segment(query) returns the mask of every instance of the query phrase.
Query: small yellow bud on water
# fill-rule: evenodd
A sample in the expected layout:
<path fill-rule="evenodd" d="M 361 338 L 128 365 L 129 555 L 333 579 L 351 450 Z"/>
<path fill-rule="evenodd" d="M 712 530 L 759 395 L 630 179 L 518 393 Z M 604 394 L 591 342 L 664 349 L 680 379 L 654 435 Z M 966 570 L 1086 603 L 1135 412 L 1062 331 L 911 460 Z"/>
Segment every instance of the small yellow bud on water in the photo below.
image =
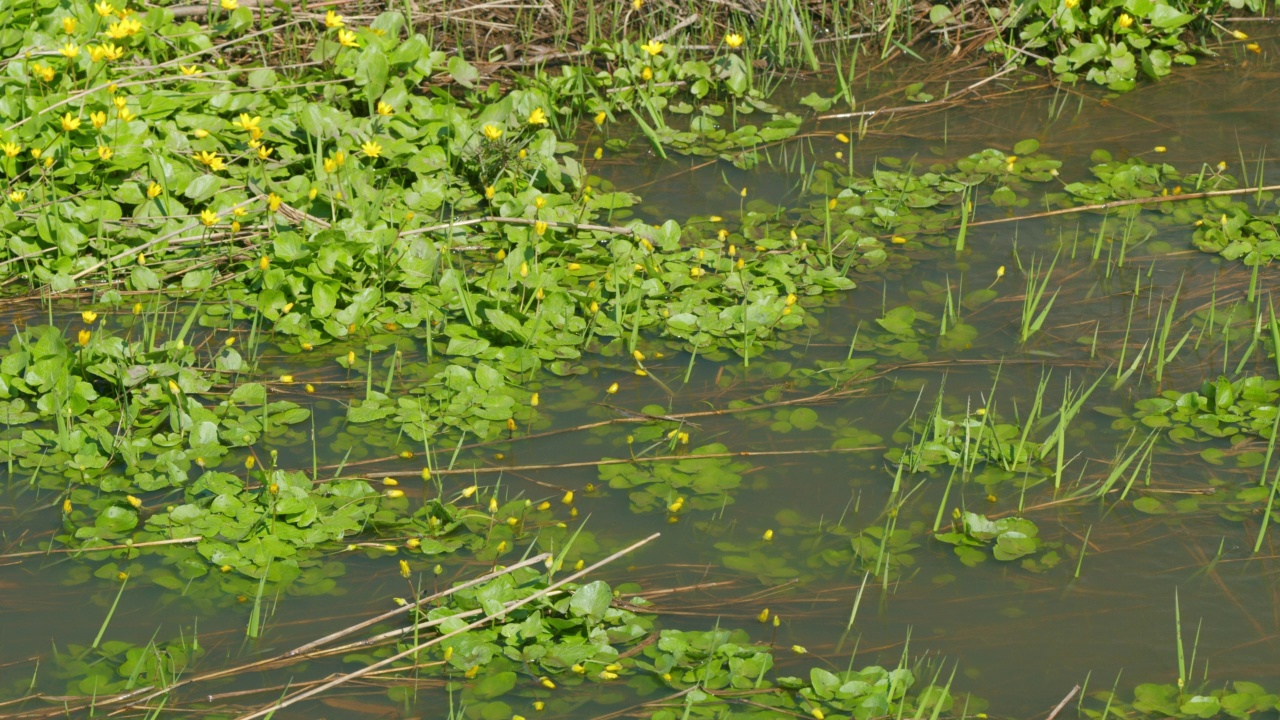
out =
<path fill-rule="evenodd" d="M 770 612 L 767 607 L 762 609 L 758 615 L 757 614 L 757 619 L 760 623 L 764 623 L 768 622 L 770 616 Z"/>
<path fill-rule="evenodd" d="M 619 386 L 617 382 L 614 382 L 606 389 L 606 393 L 611 395 L 618 393 Z"/>
<path fill-rule="evenodd" d="M 576 571 L 581 571 L 585 565 L 585 561 L 582 559 L 580 559 L 574 564 L 573 569 Z"/>
<path fill-rule="evenodd" d="M 538 505 L 536 509 L 540 511 L 546 511 L 550 509 L 551 505 L 549 501 L 543 501 Z"/>
<path fill-rule="evenodd" d="M 402 559 L 399 562 L 399 567 L 400 573 L 403 578 L 409 578 L 411 574 L 411 570 L 409 564 L 406 560 Z"/>
<path fill-rule="evenodd" d="M 499 508 L 499 504 L 496 497 L 491 497 L 489 501 L 488 508 L 490 513 L 496 513 Z"/>
<path fill-rule="evenodd" d="M 129 504 L 136 509 L 142 507 L 142 501 L 138 498 L 129 494 L 126 499 Z"/>
<path fill-rule="evenodd" d="M 825 715 L 821 709 L 816 707 L 811 710 L 812 716 L 817 720 L 825 720 Z"/>
<path fill-rule="evenodd" d="M 72 501 L 68 498 L 64 500 L 62 506 L 62 510 L 64 514 L 70 514 L 72 511 Z"/>
<path fill-rule="evenodd" d="M 462 492 L 462 496 L 465 498 L 469 498 L 473 496 L 478 490 L 478 486 L 474 485 L 465 488 Z"/>
<path fill-rule="evenodd" d="M 764 532 L 762 537 L 764 541 L 768 542 L 772 540 L 774 533 L 772 529 L 768 529 Z"/>
<path fill-rule="evenodd" d="M 571 505 L 574 501 L 574 490 L 567 490 L 563 496 L 561 502 L 566 505 Z"/>
<path fill-rule="evenodd" d="M 793 645 L 791 648 L 795 654 L 807 654 L 807 649 L 802 646 L 798 645 Z"/>
<path fill-rule="evenodd" d="M 542 711 L 545 707 L 545 703 L 542 701 L 535 701 L 533 704 L 534 709 L 537 711 Z"/>
<path fill-rule="evenodd" d="M 542 686 L 548 689 L 556 689 L 556 684 L 552 680 L 545 676 L 541 677 L 539 681 Z"/>

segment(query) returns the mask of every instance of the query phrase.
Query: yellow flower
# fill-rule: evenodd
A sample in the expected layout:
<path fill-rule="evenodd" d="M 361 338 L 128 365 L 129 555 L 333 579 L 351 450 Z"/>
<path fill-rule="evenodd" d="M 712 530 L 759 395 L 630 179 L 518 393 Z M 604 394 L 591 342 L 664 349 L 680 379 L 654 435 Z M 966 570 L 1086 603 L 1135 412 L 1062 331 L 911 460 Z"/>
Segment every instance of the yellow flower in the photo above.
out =
<path fill-rule="evenodd" d="M 656 56 L 660 54 L 664 47 L 664 43 L 657 40 L 650 40 L 647 44 L 641 45 L 641 49 L 647 52 L 651 56 Z"/>
<path fill-rule="evenodd" d="M 535 234 L 540 236 L 544 234 L 548 227 L 547 223 L 543 221 L 536 221 L 534 225 L 534 230 Z"/>
<path fill-rule="evenodd" d="M 1131 27 L 1134 21 L 1132 17 L 1126 13 L 1122 13 L 1117 20 L 1117 24 L 1122 28 L 1127 28 Z"/>
<path fill-rule="evenodd" d="M 633 9 L 637 11 L 640 10 L 643 5 L 644 0 L 632 0 Z"/>
<path fill-rule="evenodd" d="M 1248 39 L 1248 35 L 1244 32 L 1239 30 L 1233 30 L 1231 33 L 1234 38 L 1238 40 L 1244 40 Z"/>
<path fill-rule="evenodd" d="M 73 43 L 69 42 L 66 43 L 60 48 L 59 53 L 68 59 L 73 59 L 79 56 L 80 52 L 79 46 Z"/>
<path fill-rule="evenodd" d="M 331 158 L 325 158 L 322 163 L 323 168 L 326 173 L 332 173 L 336 171 L 337 165 L 335 161 Z"/>
<path fill-rule="evenodd" d="M 376 108 L 377 114 L 383 116 L 390 116 L 394 114 L 394 108 L 389 104 L 383 101 L 378 101 Z"/>
<path fill-rule="evenodd" d="M 791 649 L 796 654 L 807 654 L 807 649 L 802 646 L 798 645 L 793 645 Z"/>
<path fill-rule="evenodd" d="M 61 119 L 61 127 L 66 132 L 71 132 L 79 128 L 81 124 L 81 119 L 74 117 L 69 113 L 66 113 Z"/>
<path fill-rule="evenodd" d="M 192 157 L 204 166 L 212 167 L 219 159 L 216 153 L 209 151 L 199 151 Z"/>
<path fill-rule="evenodd" d="M 22 150 L 22 145 L 10 141 L 2 144 L 0 148 L 8 158 L 15 158 Z"/>
<path fill-rule="evenodd" d="M 200 69 L 198 65 L 183 66 L 179 66 L 180 71 L 183 76 L 191 76 L 199 73 Z"/>
<path fill-rule="evenodd" d="M 346 156 L 344 151 L 338 150 L 340 151 L 336 151 L 332 157 L 337 167 L 341 167 L 345 164 Z"/>
<path fill-rule="evenodd" d="M 94 7 L 96 11 L 100 16 L 105 17 L 112 15 L 115 11 L 113 5 L 105 0 L 100 1 Z"/>
<path fill-rule="evenodd" d="M 1064 0 L 1064 4 L 1067 9 L 1075 9 L 1079 4 L 1079 0 Z"/>
<path fill-rule="evenodd" d="M 1246 44 L 1246 49 L 1256 54 L 1261 54 L 1261 49 L 1259 44 L 1255 42 Z"/>
<path fill-rule="evenodd" d="M 597 126 L 603 125 L 607 118 L 607 115 L 605 111 L 600 111 L 594 116 L 594 121 Z"/>
<path fill-rule="evenodd" d="M 496 190 L 493 186 L 486 186 L 484 189 L 484 195 L 486 199 L 492 200 L 495 194 Z"/>
<path fill-rule="evenodd" d="M 259 258 L 259 266 L 260 270 L 265 271 L 269 269 L 270 263 L 270 259 L 265 255 Z M 286 377 L 291 381 L 292 380 L 291 376 L 283 376 L 282 380 Z"/>
<path fill-rule="evenodd" d="M 606 389 L 606 393 L 611 395 L 618 393 L 619 386 L 617 382 L 614 382 Z"/>
<path fill-rule="evenodd" d="M 95 129 L 101 129 L 105 124 L 107 120 L 106 112 L 102 111 L 98 111 L 90 114 L 90 119 L 92 124 Z"/>
<path fill-rule="evenodd" d="M 62 28 L 65 34 L 70 34 L 74 33 L 78 25 L 78 19 L 72 16 L 66 16 L 62 18 L 61 23 Z"/>
<path fill-rule="evenodd" d="M 239 0 L 220 0 L 220 6 L 223 10 L 228 11 L 233 11 L 239 8 Z"/>
<path fill-rule="evenodd" d="M 328 10 L 325 15 L 324 21 L 327 29 L 342 28 L 345 23 L 343 17 L 334 11 L 332 10 Z"/>
<path fill-rule="evenodd" d="M 45 82 L 50 82 L 53 80 L 55 73 L 54 68 L 37 63 L 33 67 L 34 72 Z"/>
<path fill-rule="evenodd" d="M 82 311 L 82 321 L 86 324 L 92 324 L 98 319 L 99 315 L 95 312 L 90 310 L 85 310 L 87 311 Z"/>
<path fill-rule="evenodd" d="M 64 514 L 70 514 L 72 511 L 72 504 L 69 498 L 68 498 L 63 501 L 62 509 Z"/>
<path fill-rule="evenodd" d="M 96 63 L 104 60 L 106 56 L 106 51 L 104 47 L 100 46 L 91 45 L 87 47 L 91 61 Z"/>
<path fill-rule="evenodd" d="M 538 107 L 531 112 L 526 122 L 531 125 L 544 125 L 548 124 L 548 119 L 546 114 L 542 108 Z"/>
<path fill-rule="evenodd" d="M 744 39 L 742 35 L 735 33 L 730 33 L 725 36 L 725 43 L 731 48 L 738 48 L 744 43 Z"/>
<path fill-rule="evenodd" d="M 153 199 L 157 197 L 163 193 L 163 189 L 159 184 L 152 182 L 148 185 L 147 194 L 148 198 Z"/>
<path fill-rule="evenodd" d="M 544 687 L 548 689 L 556 689 L 556 684 L 552 680 L 544 676 L 539 679 L 540 684 Z"/>
<path fill-rule="evenodd" d="M 26 198 L 26 193 L 23 191 L 14 190 L 8 194 L 9 200 L 14 203 L 20 203 Z"/>
<path fill-rule="evenodd" d="M 202 224 L 208 227 L 215 225 L 219 220 L 219 215 L 211 209 L 205 208 L 207 209 L 202 210 L 199 217 Z"/>
<path fill-rule="evenodd" d="M 109 146 L 99 145 L 97 147 L 97 153 L 101 161 L 109 160 L 114 154 Z"/>
<path fill-rule="evenodd" d="M 597 147 L 593 154 L 594 159 L 599 160 L 603 157 L 603 147 Z"/>
<path fill-rule="evenodd" d="M 91 332 L 88 330 L 80 330 L 77 337 L 77 341 L 80 346 L 86 346 L 89 342 L 91 338 Z"/>
<path fill-rule="evenodd" d="M 256 154 L 259 160 L 265 161 L 269 158 L 273 151 L 270 147 L 264 145 L 258 148 Z"/>
<path fill-rule="evenodd" d="M 339 29 L 338 34 L 338 40 L 340 44 L 346 47 L 360 47 L 356 40 L 356 36 L 354 32 L 344 29 Z"/>
<path fill-rule="evenodd" d="M 130 505 L 136 509 L 141 507 L 143 503 L 140 499 L 136 497 L 131 495 L 127 495 L 126 500 Z"/>
<path fill-rule="evenodd" d="M 409 578 L 411 574 L 411 570 L 409 565 L 407 561 L 402 558 L 399 562 L 399 567 L 401 576 L 405 578 Z"/>
<path fill-rule="evenodd" d="M 647 66 L 642 69 L 641 75 L 641 79 L 647 82 L 653 79 L 653 73 L 650 67 Z"/>
<path fill-rule="evenodd" d="M 271 212 L 277 212 L 283 202 L 283 200 L 280 196 L 273 192 L 269 194 L 267 199 L 268 203 L 268 207 Z"/>
<path fill-rule="evenodd" d="M 117 110 L 117 117 L 123 121 L 128 122 L 137 117 L 137 115 L 127 107 L 124 107 Z"/>
<path fill-rule="evenodd" d="M 127 18 L 119 21 L 111 23 L 106 32 L 109 37 L 118 40 L 128 38 L 142 30 L 142 26 L 140 22 L 136 20 Z"/>
<path fill-rule="evenodd" d="M 766 623 L 769 618 L 769 610 L 766 606 L 757 616 L 757 620 L 761 623 Z"/>
<path fill-rule="evenodd" d="M 361 149 L 367 157 L 376 158 L 380 156 L 383 148 L 374 139 L 361 144 Z"/>
<path fill-rule="evenodd" d="M 115 45 L 112 43 L 106 43 L 101 47 L 105 57 L 108 61 L 116 61 L 123 57 L 124 53 L 124 49 Z"/>
<path fill-rule="evenodd" d="M 246 132 L 251 132 L 255 129 L 260 128 L 262 118 L 259 116 L 251 116 L 246 113 L 242 113 L 237 120 L 232 121 L 232 125 L 240 128 Z"/>
<path fill-rule="evenodd" d="M 772 541 L 774 533 L 772 529 L 766 529 L 762 536 L 762 539 L 767 542 Z"/>

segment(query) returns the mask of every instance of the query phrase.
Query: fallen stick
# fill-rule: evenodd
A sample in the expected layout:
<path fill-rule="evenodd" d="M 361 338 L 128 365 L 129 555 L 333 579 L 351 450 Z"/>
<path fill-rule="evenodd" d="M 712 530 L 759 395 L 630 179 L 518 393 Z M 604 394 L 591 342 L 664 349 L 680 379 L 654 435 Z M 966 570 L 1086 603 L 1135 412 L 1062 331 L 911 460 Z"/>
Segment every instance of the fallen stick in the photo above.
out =
<path fill-rule="evenodd" d="M 1072 689 L 1052 711 L 1045 720 L 1053 720 L 1062 710 L 1066 705 L 1080 690 L 1080 685 L 1076 684 Z"/>
<path fill-rule="evenodd" d="M 648 457 L 608 458 L 599 460 L 557 464 L 543 464 L 535 465 L 437 469 L 431 472 L 438 475 L 491 473 L 510 471 L 514 472 L 533 470 L 563 469 L 649 462 L 675 461 L 691 459 L 743 458 L 750 457 L 802 455 L 883 450 L 884 446 L 868 446 L 864 447 L 777 451 L 745 451 L 718 453 L 669 455 Z M 381 477 L 410 477 L 420 475 L 421 471 L 392 471 L 376 474 Z"/>
<path fill-rule="evenodd" d="M 273 714 L 277 711 L 332 688 L 418 653 L 422 650 L 504 616 L 516 609 L 546 596 L 556 590 L 626 555 L 659 537 L 661 533 L 654 533 L 646 538 L 623 549 L 523 599 L 504 607 L 500 610 L 454 631 L 417 644 L 410 648 L 371 665 L 343 675 L 312 689 L 295 694 L 249 714 L 239 716 L 236 720 L 251 720 Z"/>
<path fill-rule="evenodd" d="M 389 611 L 293 649 L 280 655 L 231 668 L 211 672 L 189 678 L 170 685 L 110 714 L 110 717 L 125 711 L 135 705 L 169 693 L 178 688 L 200 682 L 234 675 L 260 667 L 273 666 L 286 660 L 298 657 L 322 645 L 411 610 L 424 604 L 520 569 L 543 562 L 551 557 L 551 553 L 543 553 L 510 566 L 481 576 Z"/>

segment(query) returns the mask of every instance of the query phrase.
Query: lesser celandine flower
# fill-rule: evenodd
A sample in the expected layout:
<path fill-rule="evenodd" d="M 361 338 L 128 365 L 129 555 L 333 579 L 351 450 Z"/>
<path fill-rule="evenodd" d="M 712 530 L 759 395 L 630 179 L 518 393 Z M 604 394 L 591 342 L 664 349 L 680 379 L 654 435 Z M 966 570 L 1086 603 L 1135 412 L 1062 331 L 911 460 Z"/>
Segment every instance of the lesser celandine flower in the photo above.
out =
<path fill-rule="evenodd" d="M 664 47 L 664 43 L 655 39 L 656 40 L 651 40 L 647 43 L 640 46 L 642 50 L 646 52 L 651 56 L 656 56 L 661 53 Z"/>
<path fill-rule="evenodd" d="M 124 54 L 124 49 L 115 45 L 112 43 L 105 43 L 101 48 L 106 60 L 111 61 L 115 61 L 121 59 Z"/>
<path fill-rule="evenodd" d="M 389 104 L 383 101 L 378 101 L 376 108 L 377 114 L 383 116 L 390 116 L 394 114 L 394 108 Z"/>
<path fill-rule="evenodd" d="M 594 121 L 597 126 L 603 125 L 607 118 L 607 115 L 605 111 L 600 111 L 594 116 Z"/>
<path fill-rule="evenodd" d="M 207 209 L 202 210 L 199 217 L 202 224 L 208 227 L 215 225 L 219 220 L 219 215 L 211 209 L 205 208 Z"/>
<path fill-rule="evenodd" d="M 86 324 L 92 324 L 98 319 L 99 315 L 95 312 L 90 310 L 82 311 L 82 321 Z"/>
<path fill-rule="evenodd" d="M 339 29 L 338 34 L 338 40 L 340 44 L 346 47 L 360 47 L 356 40 L 356 36 L 354 32 L 344 29 Z"/>
<path fill-rule="evenodd" d="M 66 113 L 60 120 L 62 129 L 66 132 L 71 132 L 79 128 L 81 124 L 81 120 L 78 118 L 73 116 L 69 113 Z"/>
<path fill-rule="evenodd" d="M 536 221 L 534 225 L 534 230 L 535 234 L 540 236 L 544 234 L 548 228 L 548 224 L 543 221 Z"/>
<path fill-rule="evenodd" d="M 744 39 L 742 35 L 735 33 L 730 33 L 725 36 L 725 43 L 731 48 L 738 48 L 744 43 Z"/>
<path fill-rule="evenodd" d="M 6 142 L 0 145 L 0 150 L 2 150 L 7 158 L 15 158 L 22 150 L 22 145 L 9 141 L 11 142 Z"/>
<path fill-rule="evenodd" d="M 544 110 L 540 106 L 531 112 L 526 122 L 531 125 L 544 125 L 548 124 L 548 119 Z"/>
<path fill-rule="evenodd" d="M 110 16 L 115 12 L 115 8 L 110 2 L 106 2 L 106 0 L 103 0 L 94 5 L 94 7 L 99 16 L 104 17 Z"/>
<path fill-rule="evenodd" d="M 8 196 L 9 200 L 14 203 L 20 203 L 25 200 L 26 194 L 24 191 L 14 190 L 9 193 Z"/>
<path fill-rule="evenodd" d="M 114 155 L 113 151 L 110 147 L 103 145 L 97 145 L 97 153 L 101 161 L 109 160 Z"/>
<path fill-rule="evenodd" d="M 502 136 L 503 132 L 501 128 L 491 124 L 487 124 L 482 127 L 482 133 L 487 140 L 492 141 L 496 141 Z"/>
<path fill-rule="evenodd" d="M 77 337 L 77 341 L 78 345 L 82 346 L 86 346 L 89 342 L 91 338 L 91 331 L 87 330 L 79 330 Z"/>
<path fill-rule="evenodd" d="M 1126 13 L 1122 13 L 1117 20 L 1117 24 L 1122 28 L 1127 28 L 1131 27 L 1134 21 L 1132 16 L 1131 16 Z"/>
<path fill-rule="evenodd" d="M 262 118 L 259 116 L 251 116 L 247 113 L 243 113 L 230 124 L 240 128 L 244 131 L 252 134 L 254 130 L 259 130 Z"/>
<path fill-rule="evenodd" d="M 379 157 L 382 151 L 382 146 L 372 139 L 361 144 L 361 151 L 367 156 L 371 158 L 375 158 Z"/>
<path fill-rule="evenodd" d="M 277 212 L 283 201 L 281 197 L 272 191 L 267 197 L 268 207 L 271 212 Z"/>
<path fill-rule="evenodd" d="M 239 8 L 239 0 L 220 0 L 220 6 L 223 10 L 228 11 L 233 11 Z"/>
<path fill-rule="evenodd" d="M 118 40 L 128 38 L 142 30 L 142 26 L 139 21 L 127 18 L 111 23 L 106 33 L 110 38 Z"/>
<path fill-rule="evenodd" d="M 79 56 L 80 52 L 79 46 L 73 43 L 69 42 L 63 45 L 59 50 L 59 54 L 68 59 L 73 59 Z"/>
<path fill-rule="evenodd" d="M 101 129 L 105 124 L 107 120 L 106 112 L 102 111 L 92 112 L 89 117 L 92 124 L 95 129 Z"/>
<path fill-rule="evenodd" d="M 345 24 L 344 18 L 333 10 L 328 10 L 325 15 L 324 21 L 327 29 L 342 28 Z"/>
<path fill-rule="evenodd" d="M 1079 4 L 1079 0 L 1064 0 L 1064 5 L 1069 9 L 1075 9 Z"/>
<path fill-rule="evenodd" d="M 191 76 L 199 73 L 200 69 L 198 65 L 183 66 L 179 66 L 180 71 L 183 76 Z"/>
<path fill-rule="evenodd" d="M 64 16 L 61 21 L 61 26 L 65 34 L 70 34 L 74 33 L 78 25 L 78 19 L 72 16 Z"/>
<path fill-rule="evenodd" d="M 163 193 L 163 188 L 158 183 L 152 182 L 148 185 L 147 194 L 147 198 L 154 199 Z"/>
<path fill-rule="evenodd" d="M 646 66 L 642 69 L 641 75 L 641 79 L 645 81 L 650 81 L 653 77 L 653 73 L 650 67 Z"/>

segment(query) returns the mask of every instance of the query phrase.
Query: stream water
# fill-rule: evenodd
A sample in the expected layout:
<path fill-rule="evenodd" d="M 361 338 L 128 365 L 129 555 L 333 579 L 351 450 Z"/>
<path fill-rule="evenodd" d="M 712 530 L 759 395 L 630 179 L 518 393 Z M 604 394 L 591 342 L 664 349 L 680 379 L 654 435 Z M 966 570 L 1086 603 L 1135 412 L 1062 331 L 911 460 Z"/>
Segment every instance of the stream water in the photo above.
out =
<path fill-rule="evenodd" d="M 583 526 L 588 563 L 654 532 L 661 538 L 596 575 L 610 583 L 634 582 L 654 595 L 660 627 L 743 627 L 757 642 L 806 647 L 807 656 L 779 653 L 780 666 L 894 664 L 905 652 L 946 676 L 958 667 L 952 687 L 983 699 L 991 716 L 1030 717 L 1046 712 L 1088 677 L 1087 693 L 1178 680 L 1181 641 L 1190 678 L 1276 684 L 1280 605 L 1275 529 L 1254 554 L 1263 505 L 1241 506 L 1237 492 L 1259 484 L 1266 439 L 1176 443 L 1159 438 L 1100 499 L 1092 494 L 1147 438 L 1152 428 L 1126 420 L 1137 402 L 1166 390 L 1191 391 L 1221 375 L 1275 377 L 1276 363 L 1256 340 L 1249 268 L 1193 248 L 1191 225 L 1133 224 L 1084 213 L 984 224 L 1044 210 L 1035 196 L 1023 207 L 978 206 L 962 253 L 917 242 L 904 248 L 910 261 L 855 275 L 856 290 L 801 301 L 811 321 L 783 336 L 788 346 L 744 360 L 728 353 L 692 358 L 674 343 L 642 338 L 648 377 L 637 376 L 629 356 L 594 357 L 587 375 L 535 380 L 545 421 L 516 435 L 544 434 L 445 454 L 439 464 L 490 470 L 437 478 L 446 490 L 498 483 L 509 496 L 552 501 L 559 519 Z M 1221 58 L 1120 96 L 1035 89 L 874 124 L 863 139 L 847 121 L 825 122 L 750 172 L 698 158 L 617 157 L 592 171 L 644 200 L 634 211 L 650 221 L 737 213 L 744 203 L 792 203 L 805 179 L 795 163 L 847 156 L 864 173 L 885 157 L 924 165 L 1035 138 L 1041 152 L 1063 160 L 1062 177 L 1087 174 L 1094 150 L 1213 173 L 1220 162 L 1251 185 L 1280 183 L 1270 152 L 1280 100 L 1273 56 L 1280 46 L 1263 40 L 1263 54 Z M 101 567 L 69 555 L 0 559 L 0 689 L 16 692 L 62 673 L 49 654 L 92 642 L 111 612 L 106 638 L 144 644 L 151 638 L 195 632 L 206 651 L 201 668 L 238 664 L 288 649 L 383 610 L 410 592 L 393 556 L 335 551 L 328 582 L 313 578 L 308 591 L 266 596 L 261 638 L 244 639 L 253 593 L 227 604 L 142 582 L 125 588 L 89 577 Z M 984 462 L 964 479 L 945 463 L 921 472 L 901 471 L 896 456 L 933 412 L 1010 423 L 1028 416 L 1042 388 L 1044 417 L 1099 380 L 1064 436 L 1063 471 L 1019 476 Z M 262 365 L 296 380 L 281 396 L 315 410 L 316 444 L 302 430 L 277 443 L 283 466 L 379 476 L 419 466 L 393 457 L 386 440 L 345 425 L 345 405 L 364 391 L 364 374 L 267 352 Z M 678 414 L 727 408 L 736 399 L 764 397 L 775 408 L 688 418 L 689 446 L 753 455 L 660 465 L 693 475 L 686 510 L 666 513 L 670 498 L 645 494 L 626 466 L 593 466 L 600 458 L 668 454 L 667 440 L 619 423 L 555 433 L 645 409 Z M 290 708 L 276 717 L 444 717 L 462 697 L 426 683 L 413 701 L 373 684 Z M 1021 558 L 1000 561 L 986 546 L 967 556 L 933 535 L 951 530 L 959 508 L 995 519 L 1022 515 L 1037 526 L 1041 545 Z M 3 475 L 0 530 L 10 543 L 46 535 L 59 523 L 52 499 L 32 511 L 28 470 Z M 282 671 L 246 674 L 209 692 L 278 688 L 227 703 L 266 703 L 289 683 L 354 667 L 333 658 Z M 863 379 L 830 398 L 822 374 L 798 380 L 795 369 L 875 358 Z M 1054 298 L 1038 332 L 1021 341 L 1028 270 L 1053 271 L 1036 313 Z M 425 591 L 485 571 L 486 561 L 449 564 L 436 576 L 428 563 L 414 569 Z M 603 688 L 560 716 L 597 717 L 632 702 Z M 1154 353 L 1175 294 L 1178 302 L 1159 353 L 1170 357 L 1156 382 Z M 1265 311 L 1276 272 L 1261 268 L 1257 295 Z M 878 320 L 915 314 L 910 338 Z M 788 89 L 774 100 L 787 105 L 820 85 Z M 576 519 L 557 501 L 567 489 L 576 492 Z M 411 502 L 434 486 L 405 481 Z M 756 621 L 766 606 L 781 626 Z M 946 343 L 937 337 L 944 318 L 952 327 Z M 848 146 L 831 136 L 838 131 L 856 136 Z M 380 369 L 390 348 L 372 359 Z"/>

